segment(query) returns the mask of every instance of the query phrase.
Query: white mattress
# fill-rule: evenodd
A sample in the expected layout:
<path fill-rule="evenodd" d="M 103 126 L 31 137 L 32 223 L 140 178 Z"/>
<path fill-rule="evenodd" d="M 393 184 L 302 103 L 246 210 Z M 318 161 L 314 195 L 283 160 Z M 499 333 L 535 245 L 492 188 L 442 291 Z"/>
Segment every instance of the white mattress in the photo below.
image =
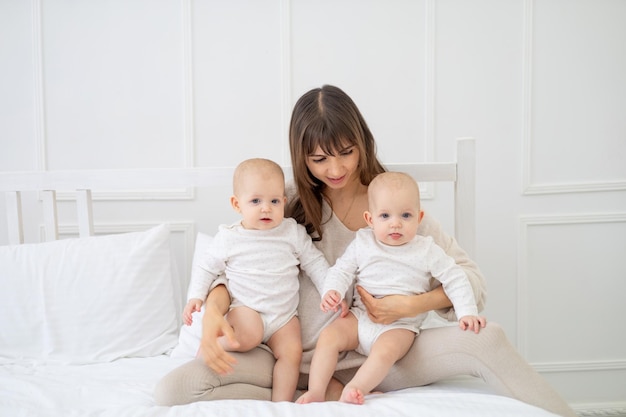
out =
<path fill-rule="evenodd" d="M 510 398 L 495 395 L 480 381 L 473 379 L 457 379 L 427 386 L 368 396 L 365 405 L 360 406 L 330 402 L 303 405 L 250 400 L 229 400 L 197 403 L 174 407 L 161 407 L 154 405 L 153 390 L 156 382 L 167 372 L 187 360 L 161 356 L 151 358 L 123 359 L 112 362 L 92 365 L 59 366 L 41 365 L 5 365 L 0 367 L 0 416 L 14 417 L 21 416 L 117 416 L 191 416 L 200 415 L 225 417 L 244 416 L 279 416 L 312 417 L 346 415 L 354 413 L 360 417 L 400 416 L 432 416 L 445 417 L 468 416 L 495 417 L 514 416 L 535 417 L 555 415 Z"/>

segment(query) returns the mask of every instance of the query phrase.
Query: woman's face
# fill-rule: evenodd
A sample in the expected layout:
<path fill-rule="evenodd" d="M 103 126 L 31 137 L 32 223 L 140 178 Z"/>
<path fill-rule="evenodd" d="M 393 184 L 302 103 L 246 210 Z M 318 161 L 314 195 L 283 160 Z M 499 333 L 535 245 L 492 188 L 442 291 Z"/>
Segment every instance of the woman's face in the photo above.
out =
<path fill-rule="evenodd" d="M 312 154 L 307 157 L 306 164 L 312 175 L 331 189 L 340 189 L 355 181 L 360 181 L 359 164 L 360 157 L 358 147 L 349 145 L 344 148 L 335 152 L 334 155 L 326 154 L 319 146 Z"/>

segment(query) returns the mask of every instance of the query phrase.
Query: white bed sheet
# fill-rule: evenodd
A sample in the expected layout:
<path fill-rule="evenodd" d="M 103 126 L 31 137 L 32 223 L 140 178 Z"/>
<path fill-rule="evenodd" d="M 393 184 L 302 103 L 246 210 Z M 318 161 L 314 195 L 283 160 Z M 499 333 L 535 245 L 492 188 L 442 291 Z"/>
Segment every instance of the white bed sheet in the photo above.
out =
<path fill-rule="evenodd" d="M 188 360 L 161 356 L 152 358 L 124 359 L 102 364 L 66 366 L 34 365 L 6 365 L 0 367 L 0 416 L 44 416 L 48 417 L 89 416 L 113 416 L 118 417 L 157 416 L 172 417 L 201 415 L 227 417 L 251 416 L 310 417 L 349 415 L 364 417 L 399 416 L 423 416 L 456 417 L 464 416 L 499 417 L 509 416 L 540 417 L 555 416 L 546 411 L 506 397 L 495 395 L 480 381 L 473 379 L 457 379 L 427 386 L 368 396 L 365 405 L 360 406 L 330 402 L 303 405 L 250 400 L 229 400 L 197 403 L 173 407 L 159 407 L 154 404 L 153 393 L 155 383 L 170 370 Z"/>

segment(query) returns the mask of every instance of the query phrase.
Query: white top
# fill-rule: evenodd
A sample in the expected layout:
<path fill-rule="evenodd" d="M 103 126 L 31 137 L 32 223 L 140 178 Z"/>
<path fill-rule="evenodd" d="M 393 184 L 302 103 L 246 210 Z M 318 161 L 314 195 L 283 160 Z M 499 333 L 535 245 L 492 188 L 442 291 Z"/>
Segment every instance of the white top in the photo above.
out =
<path fill-rule="evenodd" d="M 232 300 L 231 305 L 245 305 L 265 315 L 291 314 L 296 312 L 299 299 L 298 293 L 299 287 L 298 275 L 300 266 L 314 282 L 322 283 L 328 268 L 328 264 L 322 252 L 314 246 L 305 228 L 290 218 L 286 218 L 275 228 L 268 230 L 247 230 L 239 222 L 229 226 L 221 225 L 201 260 L 194 267 L 188 292 L 188 298 L 199 298 L 204 300 L 219 276 L 225 273 Z"/>
<path fill-rule="evenodd" d="M 365 228 L 358 231 L 355 238 L 349 245 L 344 253 L 329 271 L 321 295 L 333 289 L 343 295 L 355 282 L 375 297 L 397 294 L 404 295 L 420 294 L 432 290 L 431 278 L 436 278 L 443 286 L 446 293 L 452 302 L 458 317 L 478 314 L 472 288 L 463 269 L 434 242 L 432 237 L 416 235 L 413 239 L 405 244 L 397 246 L 386 245 L 378 241 L 372 229 Z M 367 311 L 358 294 L 354 293 L 353 307 Z M 423 314 L 410 319 L 418 327 L 427 315 Z"/>

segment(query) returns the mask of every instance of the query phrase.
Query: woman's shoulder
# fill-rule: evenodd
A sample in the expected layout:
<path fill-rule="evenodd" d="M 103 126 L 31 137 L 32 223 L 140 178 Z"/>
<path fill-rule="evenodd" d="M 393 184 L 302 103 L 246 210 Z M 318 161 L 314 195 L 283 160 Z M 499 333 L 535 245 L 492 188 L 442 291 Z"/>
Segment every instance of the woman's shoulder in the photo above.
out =
<path fill-rule="evenodd" d="M 441 223 L 428 212 L 425 210 L 423 218 L 419 226 L 417 233 L 422 236 L 429 236 L 433 238 L 434 243 L 443 248 L 447 251 L 447 249 L 451 244 L 452 237 L 446 233 L 443 229 Z"/>
<path fill-rule="evenodd" d="M 438 220 L 434 217 L 428 211 L 424 211 L 424 215 L 422 219 L 418 228 L 418 234 L 422 236 L 430 236 L 434 237 L 441 232 L 442 228 Z"/>

